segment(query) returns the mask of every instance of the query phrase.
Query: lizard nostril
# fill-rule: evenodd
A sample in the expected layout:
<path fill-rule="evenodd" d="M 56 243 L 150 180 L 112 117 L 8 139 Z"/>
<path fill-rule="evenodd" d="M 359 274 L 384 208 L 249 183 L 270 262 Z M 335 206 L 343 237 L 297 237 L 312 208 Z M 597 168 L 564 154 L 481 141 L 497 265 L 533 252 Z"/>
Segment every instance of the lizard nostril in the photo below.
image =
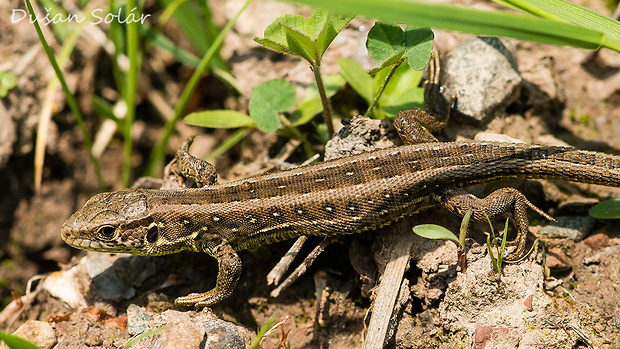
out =
<path fill-rule="evenodd" d="M 64 241 L 69 235 L 69 229 L 67 228 L 65 224 L 64 223 L 61 229 L 61 237 Z"/>

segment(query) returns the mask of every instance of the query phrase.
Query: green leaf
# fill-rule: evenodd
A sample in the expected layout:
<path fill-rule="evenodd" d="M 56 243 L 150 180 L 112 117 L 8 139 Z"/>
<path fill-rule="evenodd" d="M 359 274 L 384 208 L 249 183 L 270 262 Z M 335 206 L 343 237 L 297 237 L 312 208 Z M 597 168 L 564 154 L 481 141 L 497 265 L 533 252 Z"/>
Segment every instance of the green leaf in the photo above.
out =
<path fill-rule="evenodd" d="M 186 122 L 191 125 L 209 128 L 230 128 L 249 127 L 253 127 L 254 123 L 248 115 L 240 112 L 229 110 L 208 110 L 204 111 L 191 113 L 184 118 Z"/>
<path fill-rule="evenodd" d="M 266 335 L 269 330 L 274 322 L 276 318 L 275 315 L 272 315 L 259 330 L 256 336 L 256 337 L 251 343 L 248 349 L 258 349 L 261 347 L 261 343 L 263 339 Z"/>
<path fill-rule="evenodd" d="M 265 39 L 253 38 L 257 43 L 277 51 L 301 56 L 312 64 L 316 64 L 320 59 L 327 48 L 340 31 L 345 27 L 352 17 L 347 17 L 334 15 L 324 10 L 319 9 L 313 12 L 308 19 L 298 15 L 286 15 L 278 18 L 268 26 L 264 33 Z"/>
<path fill-rule="evenodd" d="M 405 34 L 401 28 L 397 24 L 382 22 L 376 22 L 369 32 L 366 43 L 368 54 L 373 60 L 380 64 L 392 59 L 397 56 L 399 60 L 404 49 L 405 39 Z"/>
<path fill-rule="evenodd" d="M 324 15 L 321 13 L 327 13 L 327 19 L 324 24 L 316 40 L 316 45 L 318 52 L 318 57 L 321 58 L 325 51 L 334 39 L 350 21 L 354 16 L 342 16 L 338 15 L 322 10 L 317 10 L 311 15 L 310 21 L 312 24 L 313 19 L 312 19 L 315 14 L 320 15 Z"/>
<path fill-rule="evenodd" d="M 272 132 L 278 129 L 279 123 L 279 112 L 290 110 L 295 106 L 296 100 L 296 92 L 294 86 L 289 82 L 279 79 L 275 79 L 263 83 L 255 88 L 252 93 L 249 106 L 251 116 L 255 123 L 257 128 L 261 129 L 264 132 Z"/>
<path fill-rule="evenodd" d="M 275 51 L 277 51 L 286 54 L 294 54 L 287 46 L 283 46 L 276 42 L 268 39 L 254 37 L 253 40 L 259 44 L 264 46 Z"/>
<path fill-rule="evenodd" d="M 28 341 L 17 336 L 0 332 L 0 341 L 4 341 L 5 344 L 11 349 L 40 349 L 38 346 Z"/>
<path fill-rule="evenodd" d="M 471 216 L 473 212 L 470 208 L 467 212 L 463 217 L 459 231 L 459 241 L 460 245 L 464 248 L 465 244 L 465 239 Z"/>
<path fill-rule="evenodd" d="M 407 61 L 410 67 L 414 70 L 422 70 L 426 66 L 430 59 L 432 52 L 434 34 L 430 28 L 416 28 L 407 26 L 405 33 L 406 39 Z"/>
<path fill-rule="evenodd" d="M 282 52 L 292 52 L 288 47 L 287 33 L 283 23 L 284 22 L 294 23 L 297 17 L 303 19 L 303 17 L 296 15 L 284 15 L 286 16 L 279 17 L 266 28 L 264 34 L 264 39 L 256 38 L 254 40 L 262 44 L 264 44 L 258 40 L 265 40 L 275 46 L 280 48 L 279 50 Z M 292 24 L 289 26 L 293 26 Z M 270 48 L 274 48 L 267 46 Z"/>
<path fill-rule="evenodd" d="M 17 81 L 16 77 L 13 73 L 9 71 L 5 71 L 5 72 L 0 73 L 0 98 L 1 98 L 5 97 L 8 93 L 8 91 L 12 89 L 17 85 Z"/>
<path fill-rule="evenodd" d="M 317 51 L 314 43 L 311 38 L 306 35 L 306 34 L 284 24 L 282 25 L 285 29 L 287 37 L 287 41 L 288 47 L 291 51 L 307 60 L 312 64 L 316 64 Z"/>
<path fill-rule="evenodd" d="M 610 200 L 604 201 L 592 207 L 589 212 L 590 216 L 600 219 L 616 219 L 620 218 L 620 199 L 614 199 Z"/>
<path fill-rule="evenodd" d="M 305 18 L 299 15 L 285 15 L 278 18 L 267 27 L 264 33 L 265 39 L 254 38 L 254 41 L 268 48 L 281 52 L 300 56 L 313 63 L 316 56 L 314 43 L 311 37 L 307 34 L 308 22 Z"/>
<path fill-rule="evenodd" d="M 487 235 L 486 246 L 487 244 L 487 250 L 489 254 L 493 268 L 496 272 L 501 274 L 501 266 L 498 265 L 498 261 L 495 256 L 493 252 L 493 247 L 491 243 L 491 235 Z M 494 241 L 494 236 L 493 239 Z"/>
<path fill-rule="evenodd" d="M 370 104 L 374 97 L 374 81 L 368 74 L 364 68 L 354 61 L 349 59 L 341 58 L 337 62 L 343 77 L 352 88 Z"/>
<path fill-rule="evenodd" d="M 298 126 L 306 124 L 310 121 L 318 114 L 323 110 L 323 106 L 319 98 L 305 101 L 299 104 L 296 110 L 291 114 L 290 119 L 292 126 Z"/>
<path fill-rule="evenodd" d="M 322 30 L 325 28 L 329 19 L 329 12 L 322 9 L 316 9 L 310 16 L 306 22 L 306 27 L 305 25 L 304 31 L 312 40 L 316 42 L 318 40 Z"/>
<path fill-rule="evenodd" d="M 455 234 L 449 230 L 441 226 L 432 224 L 424 224 L 422 225 L 418 225 L 413 228 L 413 232 L 418 235 L 425 238 L 430 239 L 437 239 L 448 240 L 454 242 L 459 247 L 459 241 Z"/>

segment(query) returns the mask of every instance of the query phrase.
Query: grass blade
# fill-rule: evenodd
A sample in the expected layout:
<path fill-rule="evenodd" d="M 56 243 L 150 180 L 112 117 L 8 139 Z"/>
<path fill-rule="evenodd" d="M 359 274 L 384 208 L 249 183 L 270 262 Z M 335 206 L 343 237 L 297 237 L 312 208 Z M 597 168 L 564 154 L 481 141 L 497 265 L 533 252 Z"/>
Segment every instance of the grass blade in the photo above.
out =
<path fill-rule="evenodd" d="M 1 332 L 0 333 L 0 343 L 4 342 L 10 349 L 41 349 L 38 346 L 18 336 Z"/>
<path fill-rule="evenodd" d="M 139 46 L 140 30 L 138 21 L 127 22 L 126 29 L 127 53 L 129 60 L 129 69 L 127 77 L 125 81 L 124 98 L 128 107 L 124 122 L 124 128 L 122 129 L 124 141 L 123 154 L 123 162 L 121 178 L 122 187 L 128 187 L 131 179 L 131 163 L 133 140 L 131 132 L 136 113 L 136 105 L 137 83 L 141 65 L 141 54 Z M 137 6 L 136 0 L 127 0 L 127 8 L 131 10 Z M 139 14 L 142 9 L 138 9 Z"/>
<path fill-rule="evenodd" d="M 181 96 L 176 108 L 174 117 L 166 123 L 163 136 L 152 151 L 146 171 L 146 175 L 154 175 L 162 170 L 165 154 L 165 149 L 169 139 L 173 132 L 177 123 L 181 118 L 189 100 L 198 85 L 198 83 L 205 72 L 211 60 L 215 55 L 225 37 L 237 20 L 243 11 L 248 7 L 252 0 L 246 0 L 243 6 L 235 16 L 226 25 L 220 32 L 218 36 L 214 41 L 208 51 L 201 60 L 199 65 L 188 82 Z"/>
<path fill-rule="evenodd" d="M 577 26 L 536 17 L 496 11 L 492 12 L 452 6 L 428 4 L 404 0 L 385 0 L 380 2 L 368 0 L 297 0 L 297 2 L 324 8 L 340 13 L 362 15 L 383 20 L 409 24 L 420 27 L 429 27 L 447 30 L 464 32 L 477 35 L 503 36 L 518 39 L 558 45 L 565 45 L 583 48 L 595 49 L 603 44 L 616 50 L 620 50 L 620 45 L 615 45 L 604 39 L 602 34 L 589 29 L 581 28 Z"/>
<path fill-rule="evenodd" d="M 543 11 L 549 13 L 562 19 L 573 23 L 581 27 L 593 30 L 605 34 L 605 40 L 610 39 L 620 44 L 620 24 L 614 19 L 604 16 L 585 7 L 574 4 L 564 0 L 505 0 L 520 8 L 524 8 L 531 12 L 538 10 L 537 12 Z"/>
<path fill-rule="evenodd" d="M 91 138 L 85 125 L 84 120 L 78 106 L 69 89 L 62 72 L 56 60 L 52 51 L 43 34 L 38 21 L 34 21 L 35 29 L 46 54 L 55 72 L 56 76 L 61 84 L 68 105 L 71 110 L 82 133 L 84 138 L 84 142 L 88 150 L 90 159 L 93 165 L 95 173 L 100 189 L 105 190 L 106 186 L 102 176 L 98 159 L 94 155 L 92 149 L 93 144 Z M 29 13 L 35 13 L 30 0 L 26 0 L 26 5 L 28 9 Z"/>

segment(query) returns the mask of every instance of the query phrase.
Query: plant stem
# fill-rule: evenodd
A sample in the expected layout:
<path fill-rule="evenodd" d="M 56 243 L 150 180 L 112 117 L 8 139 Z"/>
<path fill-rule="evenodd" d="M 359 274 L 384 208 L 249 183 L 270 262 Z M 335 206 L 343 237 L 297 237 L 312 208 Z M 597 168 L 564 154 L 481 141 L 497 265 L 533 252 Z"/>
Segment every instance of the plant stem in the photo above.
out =
<path fill-rule="evenodd" d="M 397 63 L 395 63 L 390 71 L 386 76 L 379 89 L 373 100 L 369 106 L 367 110 L 364 115 L 364 117 L 369 117 L 370 114 L 372 110 L 378 102 L 379 99 L 383 93 L 385 89 L 385 88 L 393 76 L 395 72 L 398 68 L 403 62 L 405 57 L 404 53 L 403 56 Z"/>
<path fill-rule="evenodd" d="M 237 20 L 243 11 L 248 7 L 252 0 L 247 0 L 232 20 L 229 21 L 216 38 L 203 57 L 195 71 L 188 82 L 175 109 L 175 113 L 172 119 L 167 122 L 164 128 L 164 133 L 161 139 L 155 146 L 151 154 L 146 171 L 146 175 L 154 175 L 162 170 L 165 154 L 165 149 L 170 137 L 175 129 L 177 123 L 181 118 L 189 100 L 206 70 L 211 60 L 214 56 L 222 43 L 225 37 Z"/>
<path fill-rule="evenodd" d="M 312 64 L 312 68 L 323 108 L 323 114 L 326 125 L 327 126 L 328 136 L 331 140 L 334 134 L 334 128 L 332 118 L 332 108 L 329 100 L 326 94 L 324 85 L 320 71 L 320 61 L 317 61 L 316 64 Z"/>

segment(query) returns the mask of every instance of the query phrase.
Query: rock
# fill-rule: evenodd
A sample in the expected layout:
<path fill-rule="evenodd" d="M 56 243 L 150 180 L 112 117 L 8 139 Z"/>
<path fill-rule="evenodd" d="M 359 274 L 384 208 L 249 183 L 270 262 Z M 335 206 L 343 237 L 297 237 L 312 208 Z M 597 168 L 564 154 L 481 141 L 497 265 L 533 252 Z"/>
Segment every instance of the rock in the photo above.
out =
<path fill-rule="evenodd" d="M 534 292 L 526 297 L 523 303 L 524 306 L 527 311 L 532 311 L 534 310 L 533 306 Z"/>
<path fill-rule="evenodd" d="M 517 330 L 513 328 L 499 327 L 494 327 L 487 325 L 478 324 L 475 331 L 473 349 L 496 348 L 514 348 L 518 347 L 519 341 L 519 334 Z"/>
<path fill-rule="evenodd" d="M 128 330 L 130 334 L 137 335 L 146 331 L 158 328 L 163 328 L 160 332 L 151 336 L 149 340 L 141 341 L 131 347 L 137 349 L 144 348 L 199 348 L 245 348 L 245 340 L 237 326 L 233 323 L 218 318 L 207 309 L 200 312 L 183 312 L 172 310 L 168 310 L 160 314 L 148 313 L 142 308 L 132 304 L 128 309 Z"/>
<path fill-rule="evenodd" d="M 374 120 L 358 115 L 348 121 L 343 120 L 344 127 L 326 144 L 325 151 L 325 160 L 358 154 L 378 149 L 388 148 L 399 145 L 402 143 L 392 123 L 387 120 Z"/>
<path fill-rule="evenodd" d="M 152 258 L 147 257 L 118 254 L 114 255 L 93 252 L 88 254 L 85 258 L 86 270 L 93 282 L 92 286 L 98 296 L 106 300 L 118 301 L 122 299 L 129 299 L 135 295 L 134 285 L 138 285 L 148 278 L 156 273 L 155 265 Z"/>
<path fill-rule="evenodd" d="M 244 340 L 234 324 L 214 317 L 206 319 L 203 323 L 203 325 L 206 335 L 205 348 L 219 348 L 223 349 L 230 348 L 245 348 Z"/>
<path fill-rule="evenodd" d="M 476 134 L 474 138 L 474 140 L 479 141 L 490 141 L 508 143 L 518 143 L 522 144 L 526 143 L 522 140 L 515 138 L 509 136 L 504 134 L 491 133 L 487 132 L 481 132 L 477 134 Z"/>
<path fill-rule="evenodd" d="M 43 288 L 53 296 L 63 301 L 74 309 L 81 309 L 86 307 L 86 300 L 82 294 L 83 286 L 79 265 L 68 270 L 56 272 L 54 272 L 48 275 L 43 282 Z"/>
<path fill-rule="evenodd" d="M 449 53 L 442 71 L 446 89 L 442 91 L 443 96 L 448 100 L 456 93 L 456 107 L 458 112 L 478 121 L 482 121 L 499 109 L 508 105 L 518 99 L 522 79 L 515 60 L 509 49 L 497 38 L 479 37 L 465 40 Z"/>
<path fill-rule="evenodd" d="M 610 240 L 608 235 L 604 233 L 596 233 L 584 239 L 584 243 L 588 246 L 593 250 L 595 251 L 599 251 L 601 250 L 609 244 L 609 240 Z"/>
<path fill-rule="evenodd" d="M 21 325 L 13 334 L 29 341 L 44 349 L 49 349 L 55 346 L 57 342 L 56 334 L 52 325 L 47 322 L 34 320 L 29 320 Z"/>
<path fill-rule="evenodd" d="M 119 254 L 114 255 L 95 252 L 89 252 L 78 264 L 68 270 L 52 273 L 44 280 L 44 288 L 52 295 L 60 299 L 75 309 L 81 309 L 86 307 L 86 301 L 82 293 L 88 292 L 88 284 L 92 288 L 96 299 L 117 301 L 132 298 L 135 294 L 134 286 L 138 286 L 145 280 L 156 273 L 154 258 Z"/>
<path fill-rule="evenodd" d="M 566 238 L 575 241 L 581 241 L 593 227 L 596 222 L 595 218 L 587 216 L 561 216 L 556 218 L 557 222 L 552 223 L 539 229 L 538 233 L 551 238 Z"/>
<path fill-rule="evenodd" d="M 149 328 L 149 324 L 152 320 L 152 318 L 149 314 L 145 312 L 143 308 L 138 306 L 134 304 L 130 304 L 127 310 L 128 323 L 127 324 L 127 330 L 130 335 L 135 336 L 148 330 Z"/>
<path fill-rule="evenodd" d="M 571 269 L 571 265 L 568 263 L 569 259 L 560 248 L 551 248 L 548 252 L 546 258 L 546 264 L 548 268 L 553 272 L 551 273 L 563 272 Z"/>

